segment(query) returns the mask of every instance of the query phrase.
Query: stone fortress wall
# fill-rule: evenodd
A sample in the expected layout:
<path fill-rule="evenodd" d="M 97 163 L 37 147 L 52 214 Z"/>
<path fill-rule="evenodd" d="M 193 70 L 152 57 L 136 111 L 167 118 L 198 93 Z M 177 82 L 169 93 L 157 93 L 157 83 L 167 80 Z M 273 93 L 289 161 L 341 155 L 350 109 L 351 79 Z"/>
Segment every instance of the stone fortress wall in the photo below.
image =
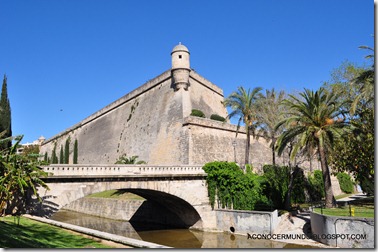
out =
<path fill-rule="evenodd" d="M 213 161 L 235 161 L 242 164 L 244 161 L 246 136 L 244 130 L 240 129 L 236 139 L 236 125 L 231 125 L 229 121 L 221 122 L 209 119 L 213 113 L 225 117 L 229 114 L 223 104 L 224 97 L 221 89 L 190 68 L 189 53 L 188 49 L 180 44 L 175 47 L 172 52 L 172 68 L 153 79 L 70 128 L 44 142 L 41 147 L 40 152 L 43 156 L 46 152 L 50 158 L 55 145 L 58 157 L 60 148 L 65 145 L 66 140 L 70 137 L 70 163 L 73 163 L 73 146 L 76 138 L 78 142 L 78 164 L 114 164 L 121 155 L 126 153 L 128 157 L 135 155 L 150 165 L 201 165 Z M 260 170 L 264 164 L 271 164 L 271 150 L 268 143 L 263 138 L 258 140 L 251 138 L 251 148 L 250 159 L 254 167 Z M 192 109 L 199 109 L 205 113 L 206 118 L 202 118 L 190 116 Z M 277 157 L 277 164 L 288 164 L 288 157 L 284 155 L 283 157 Z M 319 163 L 313 161 L 313 169 L 319 169 Z"/>

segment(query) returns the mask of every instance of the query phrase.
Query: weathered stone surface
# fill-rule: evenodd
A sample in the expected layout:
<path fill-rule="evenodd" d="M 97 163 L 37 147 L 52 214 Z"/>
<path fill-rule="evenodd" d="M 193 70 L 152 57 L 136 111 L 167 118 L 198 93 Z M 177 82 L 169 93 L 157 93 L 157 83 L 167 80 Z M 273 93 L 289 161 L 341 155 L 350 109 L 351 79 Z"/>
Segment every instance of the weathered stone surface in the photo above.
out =
<path fill-rule="evenodd" d="M 224 98 L 222 89 L 212 83 L 190 68 L 189 51 L 185 46 L 180 44 L 175 47 L 172 52 L 172 68 L 168 70 L 90 116 L 72 127 L 44 142 L 40 149 L 41 154 L 47 154 L 51 157 L 55 145 L 57 154 L 66 141 L 70 137 L 71 147 L 70 163 L 72 163 L 74 139 L 78 139 L 78 164 L 114 164 L 121 155 L 136 156 L 152 165 L 168 165 L 197 164 L 201 165 L 215 160 L 224 161 L 235 161 L 244 165 L 246 135 L 242 127 L 237 134 L 236 125 L 231 125 L 228 120 L 224 123 L 208 119 L 213 113 L 226 118 L 228 114 L 223 102 Z M 252 138 L 251 143 L 250 159 L 256 171 L 260 171 L 263 165 L 272 163 L 271 149 L 268 142 L 261 138 L 257 140 Z M 198 109 L 204 112 L 206 118 L 197 118 L 190 116 L 192 109 Z M 285 165 L 289 164 L 288 154 L 284 153 L 282 157 L 277 157 L 277 164 Z M 310 166 L 308 161 L 299 158 L 295 161 L 302 167 L 308 168 Z M 319 162 L 313 160 L 311 169 L 320 169 Z M 184 83 L 186 88 L 175 88 L 178 81 Z M 235 149 L 232 142 L 236 142 Z"/>
<path fill-rule="evenodd" d="M 141 205 L 143 204 L 144 200 L 126 200 L 118 199 L 100 198 L 96 198 L 86 197 L 74 201 L 64 207 L 63 209 L 78 212 L 100 217 L 117 220 L 122 220 L 129 221 Z"/>

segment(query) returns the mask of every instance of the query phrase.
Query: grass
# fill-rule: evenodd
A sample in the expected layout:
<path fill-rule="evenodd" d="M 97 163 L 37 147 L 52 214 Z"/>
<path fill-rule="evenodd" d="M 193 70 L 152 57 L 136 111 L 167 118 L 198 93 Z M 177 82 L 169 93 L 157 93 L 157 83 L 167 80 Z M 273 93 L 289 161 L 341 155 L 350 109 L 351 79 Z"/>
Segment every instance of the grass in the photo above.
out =
<path fill-rule="evenodd" d="M 324 212 L 322 214 L 326 215 L 335 216 L 351 216 L 350 213 L 349 207 L 348 206 L 346 207 L 332 208 L 328 208 L 321 210 L 320 208 L 316 208 L 315 207 L 314 212 L 319 213 Z M 374 218 L 374 208 L 370 209 L 370 208 L 354 206 L 350 206 L 355 209 L 354 216 L 355 217 L 361 217 L 370 218 Z"/>
<path fill-rule="evenodd" d="M 0 248 L 112 248 L 112 247 L 104 245 L 99 242 L 93 240 L 82 236 L 73 234 L 66 230 L 47 224 L 42 223 L 23 217 L 20 218 L 19 226 L 17 224 L 17 220 L 13 217 L 2 217 L 0 220 L 0 231 L 1 229 L 0 244 Z"/>
<path fill-rule="evenodd" d="M 350 208 L 354 209 L 354 217 L 374 218 L 374 211 L 375 207 L 374 202 L 374 197 L 369 197 L 363 199 L 357 200 L 350 202 L 350 207 L 349 205 L 333 208 L 325 208 L 327 209 L 316 208 L 315 207 L 314 212 L 319 213 L 321 213 L 325 215 L 338 216 L 351 216 L 350 212 Z"/>
<path fill-rule="evenodd" d="M 335 196 L 335 198 L 336 200 L 351 196 L 352 195 L 354 194 L 342 194 L 340 195 Z"/>
<path fill-rule="evenodd" d="M 124 190 L 107 190 L 109 191 L 105 191 L 101 192 L 92 194 L 87 196 L 87 197 L 106 198 L 120 199 L 129 200 L 145 200 L 145 199 L 137 195 L 127 192 Z"/>

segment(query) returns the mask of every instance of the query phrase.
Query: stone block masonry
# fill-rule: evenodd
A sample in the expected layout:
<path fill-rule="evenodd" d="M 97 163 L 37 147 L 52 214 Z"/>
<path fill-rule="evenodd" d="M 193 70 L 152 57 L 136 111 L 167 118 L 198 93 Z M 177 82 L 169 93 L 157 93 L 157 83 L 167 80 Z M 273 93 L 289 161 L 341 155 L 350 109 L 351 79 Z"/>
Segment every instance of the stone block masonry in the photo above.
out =
<path fill-rule="evenodd" d="M 78 143 L 78 164 L 113 164 L 125 153 L 128 157 L 135 156 L 151 165 L 201 165 L 213 161 L 235 161 L 243 165 L 244 160 L 246 136 L 244 130 L 241 128 L 236 139 L 236 126 L 230 124 L 228 120 L 224 123 L 209 119 L 211 115 L 216 114 L 225 118 L 229 115 L 223 104 L 224 98 L 222 89 L 212 83 L 190 68 L 189 50 L 182 44 L 175 46 L 171 54 L 172 62 L 172 68 L 166 71 L 75 125 L 44 142 L 41 147 L 40 154 L 52 157 L 55 147 L 55 153 L 58 157 L 60 148 L 65 145 L 66 140 L 70 138 L 70 152 L 69 163 L 73 164 L 73 152 L 75 139 Z M 263 165 L 272 163 L 271 150 L 268 143 L 263 139 L 256 140 L 252 137 L 250 159 L 257 170 L 261 170 Z M 206 118 L 197 118 L 190 116 L 192 109 L 199 109 L 205 114 Z M 288 165 L 288 157 L 285 155 L 277 160 L 277 164 Z M 314 166 L 318 166 L 318 162 L 314 162 Z"/>

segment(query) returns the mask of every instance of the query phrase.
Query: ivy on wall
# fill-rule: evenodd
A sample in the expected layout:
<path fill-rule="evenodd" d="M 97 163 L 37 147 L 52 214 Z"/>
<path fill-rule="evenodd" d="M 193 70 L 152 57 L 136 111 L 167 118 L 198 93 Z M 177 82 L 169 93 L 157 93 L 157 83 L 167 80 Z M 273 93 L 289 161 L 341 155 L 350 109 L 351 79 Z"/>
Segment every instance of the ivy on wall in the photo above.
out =
<path fill-rule="evenodd" d="M 257 206 L 266 205 L 268 204 L 268 199 L 262 193 L 262 188 L 260 187 L 259 176 L 251 172 L 245 174 L 235 162 L 224 162 L 214 161 L 216 162 L 211 162 L 204 165 L 203 169 L 208 175 L 206 179 L 208 187 L 208 192 L 211 206 L 214 210 L 215 203 L 218 203 L 218 207 L 239 210 L 255 210 Z"/>

